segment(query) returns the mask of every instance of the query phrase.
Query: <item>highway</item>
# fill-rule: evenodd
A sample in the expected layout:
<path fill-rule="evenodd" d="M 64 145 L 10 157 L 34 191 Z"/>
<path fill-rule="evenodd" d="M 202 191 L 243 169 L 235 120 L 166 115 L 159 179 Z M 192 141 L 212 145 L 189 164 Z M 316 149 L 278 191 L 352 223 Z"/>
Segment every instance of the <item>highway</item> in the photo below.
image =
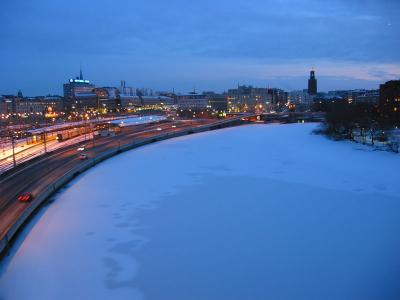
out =
<path fill-rule="evenodd" d="M 55 181 L 84 162 L 79 157 L 80 153 L 77 149 L 78 145 L 75 144 L 62 149 L 57 150 L 51 154 L 31 162 L 26 166 L 22 168 L 17 168 L 5 176 L 0 177 L 0 241 L 4 238 L 11 227 L 28 208 L 35 202 L 35 197 L 31 202 L 25 203 L 19 202 L 17 199 L 19 195 L 25 192 L 31 192 L 34 197 L 38 195 L 48 187 L 53 185 Z M 171 121 L 155 124 L 145 124 L 134 126 L 124 127 L 121 133 L 113 137 L 98 137 L 91 141 L 86 141 L 85 152 L 88 156 L 88 159 L 93 159 L 108 150 L 117 148 L 124 145 L 131 144 L 135 141 L 140 141 L 150 137 L 166 133 L 178 132 L 193 127 L 193 128 L 215 122 L 215 120 L 194 120 L 189 122 L 181 121 Z"/>
<path fill-rule="evenodd" d="M 76 126 L 85 124 L 88 128 L 98 123 L 106 124 L 106 121 L 117 124 L 121 127 L 129 126 L 154 122 L 158 120 L 165 119 L 165 116 L 144 116 L 121 117 L 117 119 L 113 118 L 106 118 L 95 120 L 91 120 L 90 123 L 82 121 L 49 126 L 44 128 L 27 131 L 35 135 L 43 133 L 45 129 L 47 133 L 46 136 L 46 147 L 47 151 L 45 151 L 45 146 L 43 141 L 29 144 L 25 138 L 15 142 L 15 146 L 14 148 L 16 165 L 18 165 L 34 158 L 44 154 L 46 152 L 52 152 L 60 148 L 64 148 L 70 144 L 75 144 L 87 139 L 87 137 L 91 138 L 91 133 L 79 135 L 79 136 L 60 142 L 56 140 L 57 134 L 73 129 Z M 2 149 L 0 153 L 0 175 L 14 167 L 13 160 L 13 149 L 10 142 L 9 146 L 2 143 Z"/>

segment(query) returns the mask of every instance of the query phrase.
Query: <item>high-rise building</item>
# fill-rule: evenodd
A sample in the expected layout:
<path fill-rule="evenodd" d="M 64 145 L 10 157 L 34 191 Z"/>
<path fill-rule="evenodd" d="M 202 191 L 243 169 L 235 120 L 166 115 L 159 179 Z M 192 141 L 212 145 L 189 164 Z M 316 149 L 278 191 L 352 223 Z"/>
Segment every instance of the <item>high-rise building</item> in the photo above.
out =
<path fill-rule="evenodd" d="M 392 80 L 380 85 L 380 95 L 379 106 L 381 110 L 385 115 L 390 116 L 400 116 L 400 80 Z"/>
<path fill-rule="evenodd" d="M 80 76 L 75 78 L 76 79 L 70 79 L 68 83 L 63 84 L 64 98 L 67 99 L 71 99 L 75 98 L 76 94 L 81 93 L 87 93 L 92 92 L 95 87 L 96 86 L 92 84 L 91 85 L 89 80 L 84 80 L 83 78 L 82 69 L 80 69 Z"/>
<path fill-rule="evenodd" d="M 316 95 L 317 93 L 317 80 L 315 76 L 315 70 L 311 70 L 310 73 L 310 77 L 308 81 L 308 94 L 311 95 Z"/>
<path fill-rule="evenodd" d="M 226 94 L 228 98 L 228 106 L 231 111 L 254 111 L 256 107 L 262 106 L 263 108 L 268 109 L 279 107 L 285 105 L 287 102 L 287 93 L 280 89 L 272 88 L 260 88 L 251 86 L 242 85 L 238 85 L 238 89 L 229 89 Z"/>
<path fill-rule="evenodd" d="M 126 86 L 126 82 L 125 80 L 121 80 L 121 84 L 119 90 L 119 91 L 121 95 L 130 96 L 134 96 L 135 94 L 135 89 L 132 87 L 128 87 Z"/>
<path fill-rule="evenodd" d="M 1 95 L 0 98 L 0 114 L 6 114 L 7 112 L 7 105 L 4 98 Z"/>

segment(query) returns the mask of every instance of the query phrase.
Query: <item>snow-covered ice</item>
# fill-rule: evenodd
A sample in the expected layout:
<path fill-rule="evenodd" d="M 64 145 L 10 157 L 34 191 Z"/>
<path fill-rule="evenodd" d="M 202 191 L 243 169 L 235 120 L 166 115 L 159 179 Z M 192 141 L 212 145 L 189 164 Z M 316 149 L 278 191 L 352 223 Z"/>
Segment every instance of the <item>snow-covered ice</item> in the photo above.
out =
<path fill-rule="evenodd" d="M 0 299 L 169 299 L 173 300 L 208 299 L 325 299 L 400 300 L 400 205 L 399 184 L 400 156 L 389 152 L 382 152 L 350 142 L 335 142 L 311 133 L 316 124 L 292 125 L 252 125 L 192 135 L 157 143 L 119 155 L 97 166 L 75 180 L 55 197 L 54 201 L 39 213 L 19 237 L 10 255 L 0 264 Z"/>

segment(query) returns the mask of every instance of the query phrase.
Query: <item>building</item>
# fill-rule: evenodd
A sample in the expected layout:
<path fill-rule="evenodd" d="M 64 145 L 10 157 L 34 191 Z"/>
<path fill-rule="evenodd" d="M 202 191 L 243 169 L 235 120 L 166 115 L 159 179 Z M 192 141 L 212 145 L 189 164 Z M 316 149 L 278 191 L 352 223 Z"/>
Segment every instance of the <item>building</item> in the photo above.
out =
<path fill-rule="evenodd" d="M 360 103 L 377 104 L 379 100 L 379 90 L 370 90 L 360 89 L 356 89 L 354 90 L 341 90 L 329 91 L 325 97 L 323 98 L 335 98 L 339 99 L 339 98 L 346 102 L 350 104 L 355 103 Z"/>
<path fill-rule="evenodd" d="M 103 87 L 101 88 L 95 88 L 94 91 L 97 97 L 97 108 L 103 111 L 104 112 L 112 111 L 114 112 L 119 110 L 121 106 L 120 97 L 120 92 L 117 88 L 113 87 Z"/>
<path fill-rule="evenodd" d="M 64 98 L 67 99 L 73 100 L 78 93 L 90 93 L 94 90 L 95 86 L 96 85 L 90 84 L 90 80 L 85 80 L 83 77 L 82 70 L 80 70 L 80 76 L 75 78 L 76 79 L 70 79 L 69 82 L 64 84 L 63 87 L 64 94 Z"/>
<path fill-rule="evenodd" d="M 135 94 L 135 89 L 132 87 L 128 87 L 126 86 L 126 82 L 125 80 L 121 80 L 121 82 L 119 90 L 120 94 L 126 95 L 129 96 L 134 96 Z"/>
<path fill-rule="evenodd" d="M 48 95 L 43 98 L 43 100 L 46 104 L 48 108 L 48 112 L 50 107 L 53 112 L 61 113 L 63 113 L 65 112 L 66 104 L 64 98 L 60 96 L 56 95 Z"/>
<path fill-rule="evenodd" d="M 210 107 L 213 111 L 220 112 L 227 112 L 228 108 L 228 97 L 225 95 L 218 94 L 213 92 L 205 92 L 202 94 L 206 95 L 206 96 L 208 100 L 208 107 Z"/>
<path fill-rule="evenodd" d="M 120 96 L 120 100 L 121 108 L 125 110 L 128 109 L 134 109 L 134 108 L 142 106 L 142 104 L 141 99 L 137 96 L 122 94 Z"/>
<path fill-rule="evenodd" d="M 202 110 L 207 109 L 208 105 L 208 99 L 206 95 L 204 94 L 199 94 L 195 92 L 191 92 L 193 93 L 177 95 L 177 103 L 179 108 L 183 110 L 189 110 L 187 109 L 198 110 Z"/>
<path fill-rule="evenodd" d="M 0 96 L 0 114 L 5 114 L 9 113 L 7 111 L 7 106 L 6 99 L 4 97 Z"/>
<path fill-rule="evenodd" d="M 43 114 L 46 112 L 46 108 L 45 104 L 41 101 L 36 99 L 28 98 L 24 98 L 20 100 L 19 100 L 17 108 L 17 113 L 22 114 Z"/>
<path fill-rule="evenodd" d="M 0 113 L 3 114 L 44 114 L 42 115 L 49 114 L 61 113 L 64 109 L 64 104 L 63 99 L 59 96 L 49 96 L 27 97 L 22 97 L 11 95 L 4 95 L 0 101 Z"/>
<path fill-rule="evenodd" d="M 273 103 L 274 108 L 278 107 L 278 108 L 283 106 L 287 104 L 288 100 L 288 93 L 282 90 L 283 89 L 272 88 L 268 88 L 268 95 L 269 93 L 271 100 L 272 105 Z"/>
<path fill-rule="evenodd" d="M 141 96 L 142 104 L 144 106 L 156 106 L 173 105 L 174 103 L 174 99 L 170 97 L 164 96 Z"/>
<path fill-rule="evenodd" d="M 315 70 L 311 70 L 310 73 L 310 77 L 308 81 L 308 94 L 311 95 L 317 95 L 317 80 L 315 76 Z"/>
<path fill-rule="evenodd" d="M 20 101 L 23 99 L 19 97 L 14 95 L 4 95 L 2 96 L 3 100 L 3 108 L 4 114 L 17 114 Z"/>
<path fill-rule="evenodd" d="M 315 96 L 308 93 L 308 90 L 296 90 L 288 93 L 288 102 L 295 104 L 296 106 L 300 105 L 301 106 L 311 106 L 313 103 Z"/>
<path fill-rule="evenodd" d="M 73 111 L 82 111 L 97 110 L 99 109 L 99 105 L 97 95 L 94 91 L 90 91 L 92 92 L 83 92 L 75 93 L 73 98 L 70 101 L 70 109 Z"/>
<path fill-rule="evenodd" d="M 41 106 L 42 110 L 42 112 L 49 115 L 53 115 L 58 114 L 64 112 L 64 101 L 62 97 L 57 95 L 50 95 L 46 96 L 41 96 L 30 98 L 28 98 L 30 102 L 33 105 Z"/>
<path fill-rule="evenodd" d="M 379 102 L 380 94 L 379 90 L 366 90 L 362 93 L 358 94 L 355 100 L 356 103 L 364 103 L 373 105 L 377 105 Z"/>
<path fill-rule="evenodd" d="M 128 95 L 120 95 L 120 101 L 122 110 L 123 109 L 127 109 L 131 108 L 138 107 L 153 109 L 159 109 L 164 106 L 167 106 L 174 105 L 175 101 L 172 97 L 162 96 L 161 95 L 157 96 L 148 96 L 136 95 L 132 96 Z"/>
<path fill-rule="evenodd" d="M 272 98 L 267 88 L 256 88 L 250 85 L 249 86 L 243 85 L 238 85 L 237 89 L 229 89 L 227 93 L 229 109 L 232 111 L 253 111 L 256 105 L 263 104 L 269 104 L 272 102 Z"/>
<path fill-rule="evenodd" d="M 253 111 L 260 107 L 264 110 L 276 109 L 286 104 L 288 99 L 288 94 L 281 89 L 271 88 L 259 88 L 251 86 L 242 85 L 242 86 L 239 85 L 237 89 L 229 89 L 227 93 L 229 110 L 238 112 L 243 111 Z"/>
<path fill-rule="evenodd" d="M 383 114 L 389 117 L 398 117 L 398 122 L 400 119 L 400 80 L 392 80 L 380 85 L 380 90 L 379 107 Z"/>
<path fill-rule="evenodd" d="M 160 92 L 159 95 L 162 96 L 168 97 L 172 99 L 173 99 L 173 105 L 176 105 L 177 103 L 177 96 L 174 91 L 172 92 Z"/>

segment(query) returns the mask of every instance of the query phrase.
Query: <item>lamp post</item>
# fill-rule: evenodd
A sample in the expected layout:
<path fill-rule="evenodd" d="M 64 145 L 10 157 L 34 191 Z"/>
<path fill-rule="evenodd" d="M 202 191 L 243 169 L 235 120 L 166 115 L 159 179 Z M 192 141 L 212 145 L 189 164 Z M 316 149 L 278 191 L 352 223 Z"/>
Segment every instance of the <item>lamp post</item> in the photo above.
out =
<path fill-rule="evenodd" d="M 13 166 L 15 169 L 16 165 L 15 150 L 15 146 L 14 135 L 15 134 L 11 133 L 12 150 L 13 158 Z"/>
<path fill-rule="evenodd" d="M 94 127 L 92 122 L 90 122 L 90 130 L 92 137 L 93 149 L 95 146 L 95 132 Z"/>
<path fill-rule="evenodd" d="M 44 139 L 44 150 L 46 154 L 47 152 L 47 147 L 46 134 L 46 130 L 43 131 Z"/>
<path fill-rule="evenodd" d="M 46 129 L 48 125 L 48 121 L 45 115 L 45 126 L 43 130 L 44 142 L 44 150 L 46 155 L 47 151 L 47 146 L 46 133 Z"/>

